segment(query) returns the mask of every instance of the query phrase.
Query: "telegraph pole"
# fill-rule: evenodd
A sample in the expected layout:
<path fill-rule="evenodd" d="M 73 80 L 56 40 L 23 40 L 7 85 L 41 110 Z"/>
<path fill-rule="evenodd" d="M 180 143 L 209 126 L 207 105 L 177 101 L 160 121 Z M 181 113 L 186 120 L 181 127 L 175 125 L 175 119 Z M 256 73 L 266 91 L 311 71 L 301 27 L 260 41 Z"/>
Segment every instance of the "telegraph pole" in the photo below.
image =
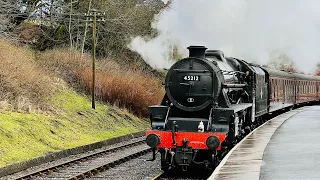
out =
<path fill-rule="evenodd" d="M 92 37 L 92 108 L 95 109 L 95 69 L 96 53 L 96 21 L 97 21 L 96 17 L 96 13 L 95 11 L 93 15 L 93 19 L 92 32 L 93 30 Z"/>
<path fill-rule="evenodd" d="M 99 13 L 97 14 L 97 11 L 92 9 L 93 13 L 94 14 L 90 13 L 89 17 L 92 17 L 93 15 L 93 19 L 90 18 L 90 21 L 92 21 L 92 108 L 94 109 L 96 108 L 95 103 L 95 71 L 96 51 L 96 46 L 97 42 L 96 38 L 97 32 L 96 34 L 97 25 L 97 21 L 100 21 L 104 22 L 106 20 L 102 17 L 106 14 L 105 13 L 101 14 Z M 97 16 L 101 19 L 97 20 Z"/>

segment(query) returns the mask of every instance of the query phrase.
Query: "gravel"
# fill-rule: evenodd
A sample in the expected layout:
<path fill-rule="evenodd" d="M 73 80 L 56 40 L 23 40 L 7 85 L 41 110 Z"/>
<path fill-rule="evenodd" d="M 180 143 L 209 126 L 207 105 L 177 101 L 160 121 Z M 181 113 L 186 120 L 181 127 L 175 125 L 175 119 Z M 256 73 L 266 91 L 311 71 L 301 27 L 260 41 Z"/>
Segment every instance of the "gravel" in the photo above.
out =
<path fill-rule="evenodd" d="M 160 156 L 159 152 L 157 155 L 157 159 L 154 161 L 146 161 L 152 158 L 152 153 L 149 153 L 145 155 L 129 161 L 119 165 L 113 168 L 89 178 L 90 180 L 94 180 L 96 179 L 100 180 L 104 179 L 109 180 L 149 180 L 151 179 L 162 172 L 161 170 L 160 163 Z"/>
<path fill-rule="evenodd" d="M 143 145 L 138 145 L 133 147 L 127 148 L 111 153 L 96 158 L 90 159 L 74 165 L 67 167 L 66 168 L 53 173 L 51 175 L 44 177 L 38 177 L 34 179 L 50 179 L 52 178 L 58 180 L 58 179 L 63 180 L 67 178 L 70 178 L 80 173 L 85 172 L 98 167 L 105 165 L 105 164 L 113 162 L 121 158 L 123 158 L 134 153 L 139 152 L 146 149 L 150 149 L 149 148 L 146 144 L 141 144 Z"/>

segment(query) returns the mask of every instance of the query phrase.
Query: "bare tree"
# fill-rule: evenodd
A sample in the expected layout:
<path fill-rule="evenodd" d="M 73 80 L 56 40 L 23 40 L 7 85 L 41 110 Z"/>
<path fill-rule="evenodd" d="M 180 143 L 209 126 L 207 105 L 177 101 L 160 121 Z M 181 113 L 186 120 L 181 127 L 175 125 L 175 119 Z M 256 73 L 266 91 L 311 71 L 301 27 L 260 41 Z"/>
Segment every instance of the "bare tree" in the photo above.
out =
<path fill-rule="evenodd" d="M 129 60 L 136 59 L 131 55 L 135 54 L 136 58 L 140 58 L 136 54 L 131 52 L 126 46 L 132 37 L 140 35 L 143 36 L 147 35 L 152 37 L 156 35 L 157 31 L 152 29 L 151 25 L 154 16 L 167 6 L 160 0 L 150 0 L 146 1 L 142 0 L 97 0 L 95 1 L 89 0 L 20 0 L 16 1 L 12 0 L 2 0 L 0 3 L 0 31 L 7 31 L 12 28 L 12 21 L 12 16 L 27 18 L 28 26 L 38 26 L 42 32 L 42 36 L 36 44 L 41 49 L 58 45 L 69 46 L 82 51 L 92 49 L 91 38 L 92 34 L 91 25 L 85 15 L 91 8 L 105 13 L 105 21 L 97 23 L 97 33 L 98 37 L 97 46 L 97 53 L 101 56 L 108 56 L 113 59 L 116 56 L 130 57 Z M 16 13 L 8 13 L 8 6 L 14 11 Z"/>
<path fill-rule="evenodd" d="M 291 57 L 287 54 L 283 52 L 279 51 L 273 51 L 270 53 L 269 60 L 269 64 L 272 68 L 280 70 L 295 71 L 294 64 L 294 63 Z"/>
<path fill-rule="evenodd" d="M 0 3 L 0 36 L 8 35 L 10 30 L 14 28 L 13 27 L 21 22 L 21 20 L 25 18 L 26 17 L 22 15 L 19 10 L 19 1 L 9 0 L 1 0 Z"/>

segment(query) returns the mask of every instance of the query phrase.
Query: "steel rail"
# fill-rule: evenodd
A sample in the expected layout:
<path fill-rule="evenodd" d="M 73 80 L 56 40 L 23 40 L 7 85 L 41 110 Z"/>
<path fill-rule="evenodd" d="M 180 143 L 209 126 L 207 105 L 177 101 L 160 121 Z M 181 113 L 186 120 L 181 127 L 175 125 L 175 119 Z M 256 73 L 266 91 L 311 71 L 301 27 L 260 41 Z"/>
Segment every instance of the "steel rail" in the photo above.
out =
<path fill-rule="evenodd" d="M 54 172 L 58 172 L 60 169 L 65 168 L 77 163 L 78 162 L 83 162 L 88 160 L 91 159 L 97 158 L 104 155 L 123 149 L 132 147 L 143 144 L 145 143 L 145 139 L 139 138 L 142 139 L 137 141 L 125 143 L 124 145 L 119 145 L 115 147 L 110 148 L 94 153 L 80 157 L 69 160 L 44 168 L 31 172 L 27 174 L 22 175 L 16 178 L 18 180 L 27 180 L 35 178 L 33 177 L 48 175 Z"/>
<path fill-rule="evenodd" d="M 158 174 L 151 179 L 152 180 L 156 180 L 162 178 L 160 177 L 164 175 L 164 172 L 162 172 Z"/>

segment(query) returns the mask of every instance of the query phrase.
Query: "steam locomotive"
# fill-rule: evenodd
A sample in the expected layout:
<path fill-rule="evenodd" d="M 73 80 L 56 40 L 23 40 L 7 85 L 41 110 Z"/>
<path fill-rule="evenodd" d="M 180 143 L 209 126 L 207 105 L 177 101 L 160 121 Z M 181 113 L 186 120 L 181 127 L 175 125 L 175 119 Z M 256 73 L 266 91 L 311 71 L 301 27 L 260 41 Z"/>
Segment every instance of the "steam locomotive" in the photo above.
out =
<path fill-rule="evenodd" d="M 173 167 L 180 167 L 185 171 L 191 166 L 195 165 L 213 169 L 217 166 L 224 152 L 257 126 L 263 123 L 264 117 L 272 113 L 291 108 L 296 105 L 319 102 L 320 98 L 320 77 L 273 70 L 248 63 L 243 60 L 231 57 L 225 57 L 223 52 L 218 50 L 208 50 L 203 46 L 189 46 L 189 57 L 178 61 L 168 70 L 164 84 L 166 92 L 161 104 L 149 107 L 151 124 L 151 130 L 146 131 L 146 143 L 153 148 L 153 160 L 156 150 L 161 153 L 161 168 L 165 171 Z"/>

